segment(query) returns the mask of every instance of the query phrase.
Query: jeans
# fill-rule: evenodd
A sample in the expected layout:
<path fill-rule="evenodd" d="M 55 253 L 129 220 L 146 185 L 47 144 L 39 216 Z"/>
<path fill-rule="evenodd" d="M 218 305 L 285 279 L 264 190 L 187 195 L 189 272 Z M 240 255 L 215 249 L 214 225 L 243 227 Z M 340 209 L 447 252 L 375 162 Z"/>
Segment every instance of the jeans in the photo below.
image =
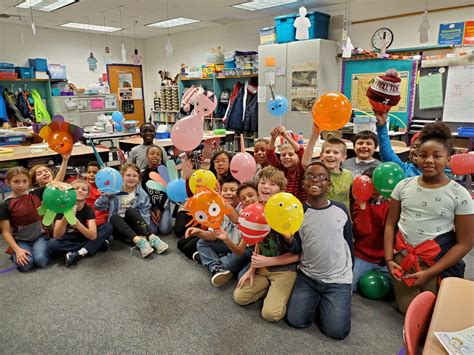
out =
<path fill-rule="evenodd" d="M 355 257 L 354 264 L 353 275 L 352 290 L 355 291 L 357 290 L 359 280 L 362 275 L 368 271 L 373 270 L 377 271 L 388 274 L 387 266 L 381 266 L 377 264 L 368 262 L 364 260 L 357 257 Z"/>
<path fill-rule="evenodd" d="M 99 251 L 105 241 L 109 238 L 112 233 L 113 229 L 111 223 L 106 223 L 101 225 L 97 229 L 97 238 L 94 240 L 89 240 L 83 236 L 79 236 L 76 234 L 66 234 L 60 238 L 54 239 L 49 239 L 48 244 L 49 252 L 54 255 L 61 255 L 65 254 L 69 252 L 74 252 L 78 251 L 82 248 L 85 248 L 92 257 Z"/>
<path fill-rule="evenodd" d="M 226 270 L 228 270 L 235 274 L 237 274 L 249 263 L 251 254 L 245 254 L 241 256 L 232 253 L 222 240 L 208 241 L 200 239 L 197 243 L 197 250 L 201 258 L 202 264 L 208 268 L 209 272 L 211 272 L 217 267 L 222 267 Z"/>
<path fill-rule="evenodd" d="M 171 211 L 169 205 L 161 212 L 161 215 L 160 220 L 158 226 L 154 223 L 152 222 L 150 226 L 151 231 L 156 234 L 162 235 L 166 235 L 170 234 L 173 228 L 172 221 Z"/>
<path fill-rule="evenodd" d="M 43 267 L 47 266 L 50 260 L 48 248 L 48 241 L 46 237 L 42 236 L 34 241 L 17 241 L 17 243 L 22 249 L 26 250 L 31 253 L 31 256 L 27 255 L 28 261 L 27 265 L 23 266 L 18 265 L 17 261 L 15 253 L 14 252 L 12 257 L 13 261 L 18 267 L 18 271 L 27 271 L 33 268 L 34 264 L 39 267 Z"/>
<path fill-rule="evenodd" d="M 304 274 L 300 270 L 288 303 L 287 320 L 290 326 L 298 328 L 304 328 L 312 325 L 312 318 L 319 313 L 319 326 L 322 332 L 333 339 L 343 339 L 347 337 L 351 328 L 351 305 L 352 293 L 351 284 L 336 284 L 326 283 L 312 279 Z"/>

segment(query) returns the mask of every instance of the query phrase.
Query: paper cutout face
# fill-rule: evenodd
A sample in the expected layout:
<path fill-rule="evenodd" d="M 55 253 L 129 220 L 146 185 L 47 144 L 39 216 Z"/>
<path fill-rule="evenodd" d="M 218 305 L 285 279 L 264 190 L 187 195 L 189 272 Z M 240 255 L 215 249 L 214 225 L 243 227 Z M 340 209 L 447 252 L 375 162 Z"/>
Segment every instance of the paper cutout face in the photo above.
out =
<path fill-rule="evenodd" d="M 202 117 L 206 117 L 212 114 L 213 113 L 217 106 L 217 101 L 216 97 L 213 93 L 208 95 L 205 94 L 207 93 L 202 93 L 197 96 L 195 104 L 195 112 L 198 116 Z"/>

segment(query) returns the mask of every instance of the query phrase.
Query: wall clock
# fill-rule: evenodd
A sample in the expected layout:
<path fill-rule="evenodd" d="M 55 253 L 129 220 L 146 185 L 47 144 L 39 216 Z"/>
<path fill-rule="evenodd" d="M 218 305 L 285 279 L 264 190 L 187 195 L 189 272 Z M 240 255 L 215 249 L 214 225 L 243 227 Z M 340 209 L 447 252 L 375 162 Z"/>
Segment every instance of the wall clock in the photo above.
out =
<path fill-rule="evenodd" d="M 390 29 L 386 28 L 381 28 L 376 31 L 375 32 L 372 37 L 372 45 L 375 49 L 380 50 L 383 48 L 387 49 L 388 48 L 389 48 L 392 43 L 394 38 L 393 33 Z M 386 44 L 386 46 L 383 45 Z"/>

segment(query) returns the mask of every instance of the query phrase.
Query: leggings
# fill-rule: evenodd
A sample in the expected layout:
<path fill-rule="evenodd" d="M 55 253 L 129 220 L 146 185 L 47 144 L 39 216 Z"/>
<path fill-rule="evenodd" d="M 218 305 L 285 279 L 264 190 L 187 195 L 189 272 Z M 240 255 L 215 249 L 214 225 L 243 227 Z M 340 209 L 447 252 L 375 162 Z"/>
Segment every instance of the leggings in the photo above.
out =
<path fill-rule="evenodd" d="M 183 253 L 190 259 L 192 259 L 192 255 L 196 252 L 197 252 L 197 242 L 199 241 L 199 237 L 195 236 L 191 236 L 187 238 L 183 237 L 179 238 L 177 244 L 177 248 Z"/>
<path fill-rule="evenodd" d="M 110 222 L 113 226 L 114 234 L 117 238 L 130 243 L 133 244 L 133 237 L 138 236 L 149 237 L 152 233 L 149 226 L 145 221 L 137 209 L 133 208 L 128 208 L 125 213 L 125 217 L 121 217 L 120 215 L 114 215 L 110 218 Z"/>
<path fill-rule="evenodd" d="M 187 211 L 182 210 L 177 213 L 175 222 L 174 231 L 177 238 L 185 237 L 184 236 L 185 232 L 187 229 L 186 225 L 192 220 L 192 217 L 188 215 Z"/>

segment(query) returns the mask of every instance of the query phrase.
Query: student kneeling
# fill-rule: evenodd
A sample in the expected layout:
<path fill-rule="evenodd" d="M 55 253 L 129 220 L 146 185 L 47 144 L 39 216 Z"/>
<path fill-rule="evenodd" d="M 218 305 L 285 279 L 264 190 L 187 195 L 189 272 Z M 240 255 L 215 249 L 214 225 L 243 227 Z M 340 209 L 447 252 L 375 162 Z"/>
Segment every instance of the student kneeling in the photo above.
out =
<path fill-rule="evenodd" d="M 105 251 L 108 247 L 106 241 L 112 233 L 112 226 L 108 223 L 101 225 L 98 232 L 95 220 L 95 213 L 93 209 L 85 203 L 89 192 L 89 186 L 87 182 L 83 180 L 75 180 L 72 184 L 76 192 L 77 197 L 76 212 L 77 223 L 70 226 L 64 217 L 57 219 L 55 222 L 53 234 L 54 238 L 48 241 L 49 252 L 53 255 L 65 255 L 65 263 L 67 267 L 74 265 L 83 257 L 88 254 L 92 256 L 96 254 L 102 247 Z"/>
<path fill-rule="evenodd" d="M 319 325 L 322 332 L 333 339 L 344 339 L 349 334 L 351 326 L 352 268 L 352 234 L 351 223 L 347 210 L 343 204 L 328 200 L 326 195 L 330 185 L 330 171 L 321 163 L 310 163 L 305 172 L 303 185 L 307 194 L 307 201 L 304 207 L 305 211 L 303 224 L 294 238 L 292 253 L 301 253 L 297 279 L 288 303 L 287 320 L 290 326 L 300 328 L 309 327 L 315 314 L 319 314 Z"/>

